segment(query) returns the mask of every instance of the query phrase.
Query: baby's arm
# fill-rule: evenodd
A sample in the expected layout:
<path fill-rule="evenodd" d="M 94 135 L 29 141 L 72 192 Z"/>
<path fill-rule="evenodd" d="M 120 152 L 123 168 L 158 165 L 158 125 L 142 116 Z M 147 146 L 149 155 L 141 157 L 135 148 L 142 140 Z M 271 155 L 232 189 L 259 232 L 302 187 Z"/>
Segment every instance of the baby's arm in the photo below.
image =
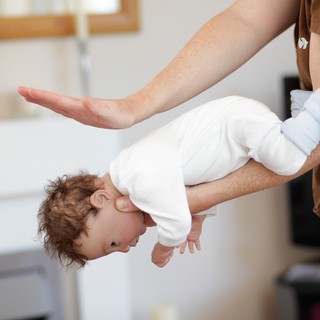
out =
<path fill-rule="evenodd" d="M 186 246 L 188 245 L 190 253 L 194 253 L 194 244 L 197 249 L 197 250 L 201 250 L 200 241 L 200 237 L 202 230 L 202 224 L 206 217 L 206 215 L 195 215 L 193 216 L 192 217 L 192 225 L 191 230 L 187 237 L 186 241 L 176 247 L 180 248 L 180 252 L 182 255 L 185 251 Z"/>
<path fill-rule="evenodd" d="M 177 247 L 181 248 L 180 249 L 180 253 L 183 254 L 188 243 L 189 251 L 194 254 L 194 244 L 198 251 L 201 249 L 200 244 L 200 237 L 202 229 L 202 225 L 207 215 L 196 215 L 192 217 L 192 225 L 191 230 L 187 237 L 187 240 Z M 159 267 L 164 267 L 170 260 L 173 255 L 174 247 L 168 247 L 164 246 L 158 242 L 154 247 L 152 254 L 152 262 L 156 264 Z"/>

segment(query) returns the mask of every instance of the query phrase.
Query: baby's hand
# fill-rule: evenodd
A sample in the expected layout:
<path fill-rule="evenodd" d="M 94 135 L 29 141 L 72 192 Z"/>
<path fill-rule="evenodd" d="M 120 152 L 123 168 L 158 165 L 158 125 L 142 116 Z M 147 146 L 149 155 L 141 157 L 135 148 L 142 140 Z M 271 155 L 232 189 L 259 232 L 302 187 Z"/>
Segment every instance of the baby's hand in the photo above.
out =
<path fill-rule="evenodd" d="M 190 239 L 188 235 L 188 237 L 187 240 L 181 244 L 176 247 L 180 249 L 181 250 L 179 250 L 182 255 L 184 253 L 187 246 L 188 245 L 190 253 L 194 254 L 194 246 L 198 249 L 196 250 L 201 250 L 200 241 L 199 239 L 195 240 L 194 239 Z"/>
<path fill-rule="evenodd" d="M 201 250 L 200 241 L 200 237 L 202 229 L 202 224 L 206 216 L 207 215 L 201 215 L 197 216 L 193 216 L 192 219 L 192 225 L 191 230 L 187 237 L 187 240 L 178 246 L 176 248 L 180 248 L 180 252 L 182 255 L 185 251 L 187 245 L 188 245 L 190 253 L 194 253 L 194 246 L 198 249 L 196 250 Z"/>
<path fill-rule="evenodd" d="M 174 247 L 167 247 L 162 245 L 158 242 L 154 247 L 154 248 L 152 252 L 152 262 L 157 265 L 157 266 L 162 268 L 163 267 L 168 263 L 173 255 L 173 253 Z"/>

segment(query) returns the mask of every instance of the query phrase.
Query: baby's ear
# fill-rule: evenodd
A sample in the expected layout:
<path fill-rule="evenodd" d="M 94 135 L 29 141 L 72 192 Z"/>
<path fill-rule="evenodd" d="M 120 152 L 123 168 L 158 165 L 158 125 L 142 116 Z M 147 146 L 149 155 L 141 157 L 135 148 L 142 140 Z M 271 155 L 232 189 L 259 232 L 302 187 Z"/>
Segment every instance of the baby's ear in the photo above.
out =
<path fill-rule="evenodd" d="M 110 195 L 106 190 L 96 190 L 90 197 L 90 201 L 91 205 L 97 209 L 101 209 L 111 200 L 111 196 Z"/>

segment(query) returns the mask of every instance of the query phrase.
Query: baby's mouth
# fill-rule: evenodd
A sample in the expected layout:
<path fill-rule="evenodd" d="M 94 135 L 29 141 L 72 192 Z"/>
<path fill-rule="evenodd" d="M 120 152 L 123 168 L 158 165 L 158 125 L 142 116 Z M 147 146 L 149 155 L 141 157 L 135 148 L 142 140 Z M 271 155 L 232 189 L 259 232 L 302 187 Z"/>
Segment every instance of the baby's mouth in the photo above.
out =
<path fill-rule="evenodd" d="M 139 241 L 139 236 L 135 241 L 131 246 L 131 247 L 135 247 Z"/>

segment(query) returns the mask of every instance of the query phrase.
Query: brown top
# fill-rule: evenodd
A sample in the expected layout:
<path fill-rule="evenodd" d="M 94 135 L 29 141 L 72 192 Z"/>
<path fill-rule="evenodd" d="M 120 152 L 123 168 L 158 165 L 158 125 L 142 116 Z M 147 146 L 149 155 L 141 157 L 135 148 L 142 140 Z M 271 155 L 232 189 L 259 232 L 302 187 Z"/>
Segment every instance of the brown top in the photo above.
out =
<path fill-rule="evenodd" d="M 310 38 L 311 32 L 315 33 L 320 34 L 320 0 L 301 0 L 300 13 L 296 24 L 295 31 L 295 38 L 297 49 L 297 64 L 299 72 L 300 83 L 301 89 L 308 90 L 313 90 L 310 73 L 309 62 L 309 54 Z M 317 166 L 313 171 L 313 193 L 315 205 L 314 210 L 320 217 L 320 166 Z"/>

